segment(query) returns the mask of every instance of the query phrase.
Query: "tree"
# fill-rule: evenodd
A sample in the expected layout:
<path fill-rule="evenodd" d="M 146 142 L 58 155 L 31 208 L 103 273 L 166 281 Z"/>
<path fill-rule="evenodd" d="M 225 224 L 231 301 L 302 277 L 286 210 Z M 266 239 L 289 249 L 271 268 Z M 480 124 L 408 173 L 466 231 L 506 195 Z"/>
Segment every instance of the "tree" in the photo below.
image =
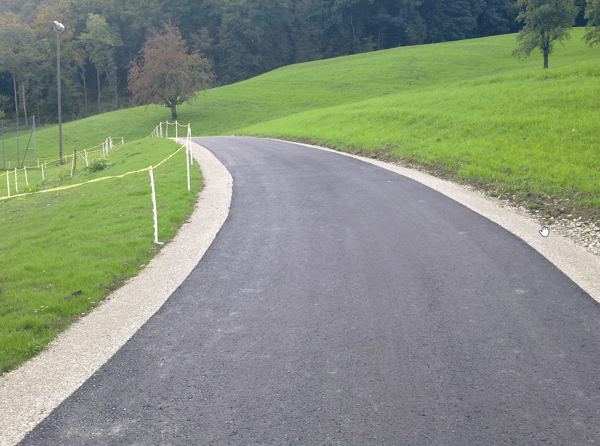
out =
<path fill-rule="evenodd" d="M 521 11 L 517 18 L 517 22 L 524 22 L 524 26 L 517 36 L 517 41 L 522 42 L 520 47 L 513 51 L 513 56 L 522 57 L 528 57 L 535 48 L 539 48 L 544 58 L 544 68 L 548 68 L 548 57 L 553 51 L 554 42 L 570 38 L 569 31 L 574 24 L 578 9 L 575 5 L 573 0 L 517 0 Z"/>
<path fill-rule="evenodd" d="M 4 29 L 0 29 L 0 59 L 2 64 L 0 71 L 5 71 L 11 74 L 13 83 L 14 95 L 15 114 L 18 119 L 18 91 L 20 86 L 21 92 L 21 104 L 23 107 L 26 124 L 28 119 L 27 114 L 25 89 L 25 85 L 32 72 L 35 72 L 35 66 L 41 59 L 42 50 L 40 44 L 40 40 L 36 34 L 29 26 L 21 24 L 15 24 L 13 25 L 7 25 Z"/>
<path fill-rule="evenodd" d="M 142 47 L 141 54 L 131 65 L 128 78 L 128 88 L 133 96 L 133 102 L 138 105 L 153 104 L 163 104 L 171 109 L 173 119 L 177 119 L 176 106 L 184 103 L 187 99 L 196 95 L 196 91 L 207 88 L 213 80 L 210 71 L 210 63 L 196 52 L 188 53 L 187 47 L 177 27 L 169 23 L 163 23 L 163 33 L 153 31 Z"/>
<path fill-rule="evenodd" d="M 600 0 L 587 0 L 587 3 L 585 11 L 585 17 L 588 21 L 586 27 L 586 32 L 584 36 L 585 41 L 591 46 L 600 43 Z"/>
<path fill-rule="evenodd" d="M 114 48 L 122 44 L 119 34 L 111 29 L 103 17 L 96 14 L 91 13 L 88 15 L 87 26 L 88 32 L 81 35 L 80 40 L 83 44 L 90 60 L 96 69 L 97 75 L 98 99 L 98 113 L 101 113 L 101 89 L 100 76 L 101 72 L 105 72 L 109 85 L 112 77 L 114 83 L 115 91 L 115 97 L 117 96 L 116 79 L 116 70 L 114 58 Z"/>

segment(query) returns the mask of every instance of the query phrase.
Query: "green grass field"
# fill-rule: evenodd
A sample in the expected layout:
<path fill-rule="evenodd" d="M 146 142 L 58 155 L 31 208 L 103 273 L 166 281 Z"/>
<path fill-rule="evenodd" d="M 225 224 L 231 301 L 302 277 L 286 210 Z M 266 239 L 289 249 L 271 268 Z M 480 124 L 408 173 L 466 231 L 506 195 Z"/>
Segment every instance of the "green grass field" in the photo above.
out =
<path fill-rule="evenodd" d="M 471 184 L 549 214 L 579 211 L 591 220 L 600 218 L 600 112 L 597 102 L 600 95 L 600 47 L 588 48 L 581 40 L 583 29 L 575 29 L 564 46 L 558 44 L 550 58 L 550 69 L 543 70 L 541 53 L 523 61 L 510 57 L 517 44 L 512 35 L 395 49 L 289 66 L 240 83 L 204 91 L 191 102 L 178 108 L 181 123 L 191 122 L 194 136 L 242 134 L 304 141 L 425 167 L 444 177 Z M 0 246 L 0 371 L 7 370 L 43 347 L 46 341 L 79 314 L 87 312 L 107 291 L 138 271 L 154 253 L 152 227 L 148 225 L 149 200 L 145 183 L 132 176 L 51 194 L 0 201 Z M 125 137 L 124 158 L 109 160 L 111 167 L 101 175 L 148 166 L 175 146 L 162 140 L 144 140 L 158 122 L 170 118 L 166 107 L 149 106 L 117 111 L 63 125 L 64 155 L 97 145 L 107 137 Z M 173 201 L 182 204 L 171 216 L 164 209 L 162 218 L 173 223 L 171 230 L 159 222 L 162 240 L 169 238 L 186 215 L 200 185 L 199 172 L 195 172 L 196 190 Z M 58 158 L 57 126 L 47 126 L 37 131 L 38 160 L 52 162 Z M 64 167 L 42 187 L 85 181 L 87 173 L 80 169 L 72 180 Z M 10 162 L 16 161 L 16 144 L 6 137 L 4 150 Z M 0 197 L 6 194 L 6 177 L 0 177 Z M 86 275 L 95 269 L 103 269 L 103 277 Z M 71 278 L 76 268 L 83 272 L 78 281 Z M 33 165 L 32 153 L 27 153 L 26 164 Z M 62 310 L 64 302 L 72 309 Z"/>
<path fill-rule="evenodd" d="M 181 145 L 166 139 L 148 138 L 114 146 L 106 160 L 100 158 L 102 170 L 87 169 L 84 160 L 79 159 L 75 173 L 71 176 L 71 163 L 61 166 L 47 167 L 43 181 L 40 169 L 31 169 L 28 174 L 30 187 L 25 187 L 24 171 L 18 171 L 18 180 L 23 186 L 19 192 L 49 190 L 20 197 L 0 200 L 0 372 L 6 372 L 38 352 L 61 331 L 78 318 L 87 313 L 127 279 L 137 275 L 157 251 L 154 239 L 150 178 L 147 170 L 120 177 L 124 174 L 157 165 L 171 154 L 176 154 L 154 169 L 158 215 L 159 240 L 166 241 L 172 238 L 181 224 L 190 215 L 201 184 L 200 172 L 197 165 L 191 170 L 193 189 L 188 193 L 185 150 L 177 151 Z M 0 176 L 0 184 L 6 185 L 5 176 Z M 9 172 L 10 180 L 14 181 L 13 172 Z"/>

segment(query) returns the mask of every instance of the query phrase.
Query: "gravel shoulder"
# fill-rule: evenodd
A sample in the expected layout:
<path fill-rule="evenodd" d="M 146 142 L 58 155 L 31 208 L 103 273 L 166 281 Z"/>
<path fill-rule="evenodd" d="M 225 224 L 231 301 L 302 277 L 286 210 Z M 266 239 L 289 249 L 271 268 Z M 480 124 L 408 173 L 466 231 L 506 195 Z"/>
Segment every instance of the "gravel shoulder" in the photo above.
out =
<path fill-rule="evenodd" d="M 0 405 L 2 412 L 0 419 L 0 446 L 15 444 L 83 383 L 123 345 L 162 305 L 202 258 L 227 217 L 232 193 L 232 179 L 228 172 L 208 150 L 194 143 L 193 152 L 202 169 L 206 185 L 200 195 L 197 206 L 191 218 L 181 229 L 174 240 L 163 248 L 160 253 L 139 276 L 131 280 L 91 313 L 62 334 L 42 353 L 16 370 L 0 378 Z M 594 299 L 600 302 L 600 257 L 576 244 L 574 238 L 557 226 L 550 225 L 550 236 L 545 238 L 539 234 L 540 224 L 535 218 L 496 199 L 492 199 L 475 190 L 436 178 L 420 171 L 376 160 L 344 154 L 358 158 L 413 179 L 438 191 L 491 220 L 518 236 L 556 265 Z"/>

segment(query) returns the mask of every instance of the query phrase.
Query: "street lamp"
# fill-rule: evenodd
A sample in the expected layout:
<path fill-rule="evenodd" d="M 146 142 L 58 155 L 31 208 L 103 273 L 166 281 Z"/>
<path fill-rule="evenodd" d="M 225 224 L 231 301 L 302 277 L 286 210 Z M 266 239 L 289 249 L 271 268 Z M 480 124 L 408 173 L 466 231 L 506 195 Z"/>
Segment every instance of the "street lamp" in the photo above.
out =
<path fill-rule="evenodd" d="M 61 89 L 60 66 L 60 35 L 65 29 L 64 25 L 57 21 L 53 21 L 53 27 L 57 34 L 57 76 L 58 98 L 58 109 L 59 131 L 59 146 L 60 164 L 63 164 L 62 137 L 62 126 L 61 103 Z"/>

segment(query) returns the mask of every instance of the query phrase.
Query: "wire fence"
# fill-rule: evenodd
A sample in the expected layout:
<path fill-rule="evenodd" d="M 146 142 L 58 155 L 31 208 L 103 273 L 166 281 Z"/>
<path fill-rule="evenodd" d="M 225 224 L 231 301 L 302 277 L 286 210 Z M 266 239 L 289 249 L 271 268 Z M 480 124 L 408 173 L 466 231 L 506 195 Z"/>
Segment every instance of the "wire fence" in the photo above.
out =
<path fill-rule="evenodd" d="M 191 124 L 184 125 L 177 123 L 171 123 L 167 122 L 160 122 L 149 137 L 156 137 L 167 138 L 169 125 L 174 126 L 175 138 L 178 138 L 178 128 L 183 126 L 187 131 L 185 141 L 179 148 L 161 161 L 154 165 L 149 167 L 127 172 L 119 175 L 105 176 L 79 183 L 71 184 L 48 189 L 32 190 L 29 185 L 28 169 L 30 174 L 32 170 L 40 170 L 42 181 L 44 181 L 47 165 L 60 161 L 59 159 L 47 161 L 34 167 L 15 168 L 0 174 L 0 186 L 4 181 L 2 177 L 6 177 L 6 195 L 0 197 L 0 201 L 20 197 L 24 197 L 37 194 L 67 190 L 98 182 L 124 177 L 143 172 L 149 172 L 150 178 L 154 218 L 155 244 L 163 244 L 158 239 L 157 209 L 153 171 L 185 149 L 187 170 L 187 189 L 191 191 L 190 176 L 190 166 L 193 162 L 191 151 Z M 100 144 L 81 151 L 74 150 L 73 154 L 63 158 L 67 161 L 71 158 L 71 178 L 75 172 L 77 159 L 84 160 L 87 168 L 91 162 L 103 159 L 107 159 L 111 150 L 115 148 L 114 142 L 120 140 L 121 145 L 125 143 L 123 137 L 114 138 L 110 136 Z M 19 193 L 19 181 L 26 186 L 27 191 Z M 163 135 L 163 124 L 165 131 Z"/>

